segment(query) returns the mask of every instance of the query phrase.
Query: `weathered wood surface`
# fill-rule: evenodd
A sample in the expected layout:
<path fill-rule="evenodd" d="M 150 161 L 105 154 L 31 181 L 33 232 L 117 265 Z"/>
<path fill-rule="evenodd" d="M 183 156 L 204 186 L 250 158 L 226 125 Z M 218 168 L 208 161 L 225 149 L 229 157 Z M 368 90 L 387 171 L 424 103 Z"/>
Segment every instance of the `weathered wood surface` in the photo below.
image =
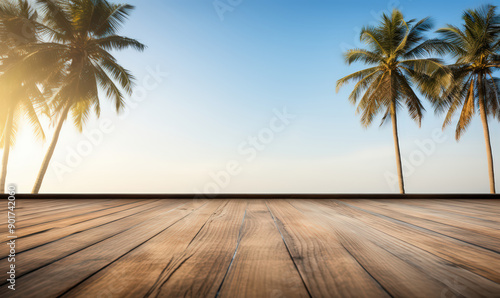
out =
<path fill-rule="evenodd" d="M 4 236 L 0 247 L 0 297 L 391 297 L 500 297 L 500 200 L 381 200 L 359 199 L 183 199 L 127 199 L 72 200 L 39 200 L 17 199 L 16 291 L 7 289 L 8 249 Z M 0 231 L 4 235 L 7 231 L 4 217 Z"/>

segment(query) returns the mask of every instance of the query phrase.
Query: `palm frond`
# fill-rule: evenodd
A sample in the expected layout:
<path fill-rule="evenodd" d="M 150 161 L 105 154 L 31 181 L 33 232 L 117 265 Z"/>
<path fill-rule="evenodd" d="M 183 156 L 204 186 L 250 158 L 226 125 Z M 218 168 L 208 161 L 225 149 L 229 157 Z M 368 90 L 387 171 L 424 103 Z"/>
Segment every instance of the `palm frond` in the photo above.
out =
<path fill-rule="evenodd" d="M 358 71 L 342 78 L 337 81 L 336 88 L 336 92 L 339 92 L 340 88 L 344 85 L 350 82 L 357 82 L 361 80 L 372 73 L 378 70 L 380 68 L 376 67 L 372 67 L 370 68 Z"/>
<path fill-rule="evenodd" d="M 93 34 L 98 37 L 103 37 L 115 34 L 121 27 L 128 17 L 130 13 L 135 7 L 131 5 L 125 4 L 111 4 L 106 1 L 100 1 L 100 8 L 101 14 L 99 19 L 94 19 L 94 23 L 91 29 Z"/>
<path fill-rule="evenodd" d="M 352 49 L 347 51 L 344 54 L 345 62 L 349 65 L 355 62 L 363 62 L 366 64 L 375 64 L 383 62 L 383 58 L 380 54 L 373 52 L 361 49 Z"/>
<path fill-rule="evenodd" d="M 62 33 L 65 37 L 70 38 L 73 36 L 73 29 L 71 19 L 71 13 L 69 7 L 71 5 L 69 2 L 60 0 L 35 0 L 39 5 L 39 9 L 44 17 L 44 23 L 58 31 Z"/>
<path fill-rule="evenodd" d="M 104 69 L 109 72 L 111 76 L 115 80 L 120 84 L 121 88 L 123 88 L 127 94 L 131 95 L 135 81 L 135 77 L 127 70 L 117 63 L 116 59 L 104 51 L 101 51 L 101 58 L 98 63 Z"/>
<path fill-rule="evenodd" d="M 145 45 L 134 39 L 116 35 L 107 36 L 102 38 L 97 39 L 93 42 L 107 51 L 114 50 L 123 50 L 129 48 L 133 48 L 139 51 L 144 51 L 146 47 Z"/>
<path fill-rule="evenodd" d="M 459 140 L 461 136 L 466 130 L 471 121 L 472 117 L 473 116 L 475 112 L 474 87 L 474 81 L 472 80 L 470 84 L 470 86 L 468 90 L 468 94 L 463 105 L 462 111 L 456 129 L 456 140 Z"/>
<path fill-rule="evenodd" d="M 359 82 L 357 82 L 353 89 L 353 90 L 349 96 L 349 99 L 352 104 L 356 104 L 360 95 L 375 81 L 377 80 L 378 76 L 382 75 L 382 71 L 375 70 L 375 71 L 361 79 Z"/>

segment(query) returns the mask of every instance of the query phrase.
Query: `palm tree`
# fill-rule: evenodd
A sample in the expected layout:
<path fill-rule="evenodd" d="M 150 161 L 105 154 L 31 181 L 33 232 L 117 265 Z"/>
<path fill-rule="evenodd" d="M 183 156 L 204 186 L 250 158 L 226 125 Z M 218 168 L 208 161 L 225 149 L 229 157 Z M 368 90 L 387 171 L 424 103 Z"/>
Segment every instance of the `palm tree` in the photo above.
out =
<path fill-rule="evenodd" d="M 460 115 L 456 129 L 457 142 L 466 130 L 477 110 L 479 111 L 483 127 L 488 163 L 490 186 L 491 193 L 496 193 L 495 186 L 494 169 L 488 122 L 488 116 L 500 120 L 500 80 L 492 75 L 494 71 L 500 69 L 500 17 L 496 12 L 496 6 L 488 5 L 476 10 L 469 10 L 465 11 L 462 18 L 464 22 L 462 29 L 451 25 L 436 31 L 441 35 L 440 39 L 432 40 L 428 42 L 429 51 L 434 51 L 443 54 L 451 54 L 456 60 L 455 64 L 448 66 L 453 77 L 446 89 L 434 96 L 434 102 L 437 113 L 447 111 L 443 126 L 443 128 L 450 124 L 457 111 L 461 109 Z"/>
<path fill-rule="evenodd" d="M 430 89 L 433 73 L 440 72 L 444 69 L 439 59 L 427 58 L 423 57 L 424 52 L 420 46 L 423 39 L 423 34 L 433 26 L 428 17 L 417 22 L 415 20 L 405 21 L 401 12 L 396 9 L 389 15 L 383 14 L 381 22 L 378 26 L 369 26 L 361 29 L 360 40 L 368 45 L 368 49 L 351 49 L 344 54 L 346 63 L 350 64 L 359 61 L 372 66 L 372 67 L 353 73 L 337 81 L 337 93 L 343 85 L 352 81 L 356 83 L 349 99 L 352 104 L 358 104 L 356 112 L 361 114 L 361 122 L 364 127 L 368 127 L 378 113 L 383 112 L 382 125 L 389 116 L 392 121 L 393 133 L 400 192 L 405 193 L 403 174 L 397 126 L 397 115 L 400 108 L 406 105 L 410 116 L 420 126 L 424 108 L 420 100 L 413 90 L 413 86 L 419 87 L 426 93 L 424 87 Z"/>
<path fill-rule="evenodd" d="M 58 140 L 61 129 L 71 111 L 74 123 L 80 132 L 93 110 L 99 117 L 100 107 L 99 89 L 103 90 L 106 96 L 112 99 L 118 113 L 124 106 L 124 93 L 131 94 L 134 78 L 131 73 L 118 64 L 116 59 L 110 54 L 110 50 L 121 50 L 131 47 L 140 51 L 144 50 L 145 46 L 136 40 L 121 36 L 116 34 L 134 7 L 126 4 L 112 4 L 105 0 L 71 0 L 67 1 L 49 0 L 37 0 L 45 17 L 46 33 L 51 37 L 52 41 L 49 48 L 45 45 L 39 49 L 33 48 L 33 54 L 28 58 L 37 61 L 44 60 L 47 56 L 58 57 L 58 63 L 53 66 L 54 73 L 59 74 L 60 85 L 53 92 L 51 104 L 58 118 L 54 134 L 42 164 L 32 192 L 38 193 Z"/>
<path fill-rule="evenodd" d="M 0 130 L 2 134 L 0 141 L 0 145 L 3 149 L 2 165 L 0 176 L 0 192 L 4 192 L 10 148 L 14 145 L 16 133 L 23 114 L 33 126 L 36 136 L 43 139 L 45 136 L 37 114 L 40 109 L 47 113 L 47 106 L 43 95 L 36 84 L 43 81 L 41 71 L 36 71 L 36 67 L 31 69 L 29 77 L 25 75 L 26 65 L 21 65 L 22 58 L 26 53 L 24 46 L 38 41 L 36 26 L 38 16 L 36 11 L 29 4 L 26 0 L 20 0 L 15 3 L 6 0 L 0 4 L 0 96 L 1 100 L 0 104 L 2 108 L 0 114 Z"/>

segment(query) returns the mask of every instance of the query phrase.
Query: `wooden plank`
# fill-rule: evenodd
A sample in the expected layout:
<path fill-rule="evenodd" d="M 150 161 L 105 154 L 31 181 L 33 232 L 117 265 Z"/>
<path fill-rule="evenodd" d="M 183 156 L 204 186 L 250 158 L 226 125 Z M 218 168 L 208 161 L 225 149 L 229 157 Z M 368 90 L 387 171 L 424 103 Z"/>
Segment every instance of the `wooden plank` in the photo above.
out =
<path fill-rule="evenodd" d="M 380 203 L 385 208 L 389 208 L 392 206 L 396 206 L 400 208 L 411 210 L 410 212 L 418 212 L 424 215 L 434 216 L 438 219 L 446 217 L 453 221 L 459 226 L 461 224 L 466 227 L 469 225 L 491 228 L 497 231 L 500 224 L 500 218 L 496 222 L 498 216 L 493 216 L 497 213 L 491 212 L 470 211 L 472 210 L 458 204 L 451 204 L 447 201 L 441 202 L 435 202 L 432 200 L 397 200 L 384 200 L 370 201 Z M 496 220 L 489 220 L 490 216 Z M 496 202 L 500 205 L 500 201 Z"/>
<path fill-rule="evenodd" d="M 148 296 L 157 297 L 215 297 L 233 257 L 238 244 L 241 227 L 244 220 L 246 206 L 247 204 L 245 200 L 228 200 L 227 205 L 212 216 L 189 245 L 184 252 L 169 264 L 158 278 L 153 286 L 148 293 Z"/>
<path fill-rule="evenodd" d="M 383 203 L 376 201 L 366 200 L 361 202 L 364 209 L 410 224 L 423 228 L 469 243 L 500 253 L 500 232 L 493 229 L 470 224 L 466 225 L 461 224 L 459 221 L 449 217 L 440 218 L 414 209 L 406 208 L 393 203 Z M 358 200 L 353 200 L 348 202 L 355 204 Z"/>
<path fill-rule="evenodd" d="M 416 205 L 406 200 L 393 200 L 389 201 L 382 200 L 375 203 L 385 203 L 383 208 L 396 211 L 403 214 L 409 214 L 415 217 L 455 227 L 460 229 L 469 231 L 474 233 L 481 234 L 500 240 L 500 222 L 495 222 L 471 216 L 467 214 L 466 215 L 454 213 L 447 210 L 437 210 L 430 208 L 432 204 L 420 205 Z M 498 201 L 498 202 L 500 206 L 500 201 Z"/>
<path fill-rule="evenodd" d="M 343 246 L 337 236 L 318 223 L 315 218 L 308 217 L 284 200 L 268 200 L 267 204 L 278 226 L 296 265 L 309 291 L 313 297 L 389 297 L 388 293 L 369 275 Z"/>
<path fill-rule="evenodd" d="M 154 201 L 146 200 L 138 201 L 128 202 L 121 204 L 116 205 L 109 208 L 103 209 L 99 209 L 92 212 L 80 215 L 68 217 L 62 219 L 46 222 L 40 224 L 36 224 L 26 227 L 21 226 L 20 228 L 16 229 L 16 233 L 19 238 L 26 237 L 30 235 L 46 231 L 53 229 L 59 229 L 74 225 L 95 219 L 101 218 L 113 215 L 122 211 L 126 211 L 145 204 L 149 204 Z"/>
<path fill-rule="evenodd" d="M 498 199 L 500 198 L 498 195 L 494 198 L 490 199 L 458 199 L 454 201 L 460 202 L 468 204 L 469 206 L 473 206 L 478 208 L 482 207 L 487 208 L 484 210 L 489 210 L 493 211 L 498 212 L 500 211 L 500 206 L 498 203 Z"/>
<path fill-rule="evenodd" d="M 59 228 L 65 224 L 74 224 L 75 222 L 82 221 L 92 218 L 93 212 L 88 212 L 92 209 L 87 209 L 87 213 L 81 216 L 66 216 L 62 219 L 58 220 L 48 220 L 48 222 L 38 224 L 37 219 L 32 220 L 30 227 L 22 227 L 27 225 L 16 210 L 16 236 L 18 236 L 18 243 L 21 242 L 23 246 L 15 248 L 18 253 L 44 243 L 55 240 L 52 238 L 41 239 L 41 234 L 46 231 Z M 134 201 L 126 201 L 116 200 L 109 208 L 107 207 L 102 210 L 104 212 L 111 212 L 114 208 L 134 204 Z M 9 240 L 5 237 L 0 244 L 0 256 L 7 255 L 9 249 L 6 244 Z M 35 239 L 39 239 L 39 241 L 26 240 L 22 239 L 30 234 L 35 234 Z M 45 221 L 53 214 L 48 211 L 41 220 Z M 2 225 L 2 233 L 6 233 L 7 225 Z M 98 209 L 102 208 L 102 205 L 96 205 L 94 204 L 93 209 Z M 60 238 L 66 236 L 62 233 Z M 74 230 L 75 226 L 70 229 Z M 84 206 L 88 206 L 88 204 L 84 204 Z M 97 211 L 97 215 L 99 215 L 99 211 Z M 140 204 L 142 202 L 136 201 Z M 77 206 L 74 206 L 77 210 Z M 98 203 L 101 204 L 104 202 Z"/>
<path fill-rule="evenodd" d="M 65 293 L 64 297 L 96 297 L 100 296 L 113 297 L 144 297 L 151 290 L 158 278 L 167 267 L 183 255 L 189 245 L 209 219 L 219 214 L 218 209 L 222 209 L 227 203 L 221 200 L 210 200 L 207 204 L 196 210 L 188 216 L 177 222 L 169 228 L 127 254 L 115 262 L 104 268 Z"/>
<path fill-rule="evenodd" d="M 45 211 L 36 212 L 39 214 L 34 215 L 33 218 L 25 215 L 22 209 L 17 209 L 17 206 L 19 206 L 19 201 L 16 200 L 16 209 L 15 209 L 17 220 L 17 229 L 28 226 L 34 223 L 39 224 L 41 223 L 50 216 L 53 216 L 54 219 L 58 219 L 60 217 L 64 217 L 64 213 L 69 207 L 63 205 L 67 204 L 64 202 L 59 202 L 64 206 L 59 206 L 65 210 L 59 211 L 51 210 L 49 206 Z M 100 205 L 105 202 L 101 200 L 95 200 L 98 201 L 93 203 L 85 202 L 80 202 L 80 206 L 74 202 L 71 203 L 71 209 L 68 210 L 74 210 L 80 208 L 87 207 L 91 210 L 95 210 L 96 203 L 100 201 Z M 0 233 L 7 232 L 7 221 L 6 217 L 1 219 L 2 224 L 0 227 Z M 108 204 L 115 205 L 119 202 L 109 202 Z"/>
<path fill-rule="evenodd" d="M 93 245 L 36 270 L 17 279 L 18 287 L 11 297 L 26 297 L 35 293 L 42 293 L 47 297 L 53 297 L 58 296 L 90 276 L 97 271 L 103 268 L 160 233 L 178 221 L 206 203 L 199 200 L 192 200 L 186 204 L 151 218 L 145 221 L 131 229 Z M 5 291 L 6 287 L 2 287 L 1 291 Z"/>
<path fill-rule="evenodd" d="M 375 279 L 394 297 L 401 297 L 405 296 L 416 297 L 439 297 L 441 291 L 445 286 L 438 281 L 428 277 L 426 274 L 370 241 L 363 229 L 363 224 L 358 221 L 351 219 L 336 211 L 338 209 L 329 209 L 324 206 L 319 206 L 310 202 L 291 201 L 290 204 L 298 208 L 307 215 L 315 218 L 324 225 L 328 227 L 335 232 L 342 244 L 346 249 L 374 279 Z"/>
<path fill-rule="evenodd" d="M 348 207 L 342 204 L 328 203 L 324 201 L 317 201 L 297 202 L 291 203 L 304 210 L 310 209 L 311 216 L 322 218 L 327 225 L 338 234 L 344 245 L 351 252 L 367 271 L 375 278 L 395 297 L 438 297 L 454 295 L 458 297 L 494 297 L 496 293 L 500 293 L 500 285 L 460 267 L 450 263 L 425 251 L 371 227 L 359 219 L 364 217 L 363 212 Z"/>
<path fill-rule="evenodd" d="M 153 202 L 153 205 L 136 213 L 132 212 L 132 216 L 127 217 L 93 228 L 80 232 L 73 233 L 66 237 L 62 237 L 56 232 L 50 233 L 50 236 L 60 240 L 47 243 L 43 242 L 50 238 L 46 236 L 36 235 L 27 238 L 17 243 L 16 248 L 22 253 L 18 253 L 16 259 L 23 264 L 19 266 L 16 274 L 18 277 L 35 270 L 88 247 L 124 233 L 130 233 L 131 229 L 144 226 L 144 222 L 150 222 L 175 208 L 176 208 L 186 201 L 166 200 L 168 201 Z M 45 244 L 23 252 L 25 246 L 30 246 L 41 241 Z M 7 258 L 0 259 L 0 266 L 8 266 L 8 262 Z M 72 230 L 63 230 L 66 233 Z M 110 219 L 104 218 L 106 221 Z"/>
<path fill-rule="evenodd" d="M 27 218 L 23 213 L 16 210 L 17 224 L 17 229 L 19 229 L 41 224 L 48 222 L 53 222 L 61 219 L 68 218 L 82 214 L 87 214 L 98 210 L 102 210 L 116 206 L 124 204 L 128 204 L 135 201 L 130 201 L 124 202 L 120 200 L 112 201 L 106 201 L 98 200 L 92 203 L 84 202 L 80 202 L 80 204 L 76 204 L 72 203 L 71 207 L 63 208 L 57 211 L 48 209 L 44 211 L 40 211 L 40 214 L 36 214 L 36 216 L 30 217 Z M 0 228 L 0 232 L 6 232 L 8 227 L 2 225 Z M 65 204 L 63 201 L 61 204 Z"/>
<path fill-rule="evenodd" d="M 21 209 L 19 213 L 20 218 L 24 221 L 26 220 L 45 217 L 49 213 L 54 216 L 65 213 L 66 212 L 85 207 L 90 207 L 91 209 L 97 206 L 104 204 L 117 204 L 118 199 L 114 201 L 110 200 L 97 199 L 95 200 L 59 200 L 53 204 L 49 206 L 39 206 L 35 208 L 29 210 L 25 210 Z M 21 202 L 18 204 L 22 204 L 23 200 L 16 200 L 16 202 Z"/>
<path fill-rule="evenodd" d="M 398 200 L 399 203 L 403 204 L 427 209 L 428 210 L 434 210 L 437 212 L 445 213 L 467 222 L 472 222 L 478 225 L 489 227 L 497 228 L 500 223 L 500 218 L 498 218 L 498 213 L 493 214 L 489 214 L 484 212 L 474 212 L 469 208 L 458 205 L 452 203 L 455 201 L 445 200 L 432 200 L 429 199 L 425 200 Z"/>
<path fill-rule="evenodd" d="M 142 213 L 158 207 L 169 207 L 168 203 L 148 200 L 144 200 L 137 206 L 101 217 L 91 219 L 79 222 L 74 224 L 61 227 L 54 227 L 42 232 L 18 238 L 19 246 L 16 248 L 17 254 L 25 251 L 63 238 L 87 230 L 120 220 L 130 216 L 142 214 L 142 218 L 147 218 L 148 215 Z M 128 227 L 123 221 L 112 225 L 115 228 L 101 230 L 99 231 L 100 235 L 94 239 L 97 241 L 109 235 L 106 231 L 113 234 Z M 8 247 L 5 245 L 0 247 L 0 251 L 1 255 L 7 252 Z M 141 219 L 137 218 L 130 221 L 131 225 Z M 82 235 L 75 235 L 76 238 Z"/>
<path fill-rule="evenodd" d="M 62 210 L 44 212 L 39 216 L 28 219 L 24 217 L 20 213 L 19 220 L 19 229 L 30 227 L 36 225 L 40 225 L 46 223 L 50 223 L 55 222 L 59 220 L 66 219 L 77 216 L 86 215 L 98 211 L 104 210 L 115 207 L 124 205 L 131 204 L 139 200 L 114 200 L 116 201 L 96 202 L 92 204 L 75 205 L 70 208 L 66 208 Z"/>
<path fill-rule="evenodd" d="M 29 212 L 36 211 L 41 208 L 51 207 L 53 208 L 58 207 L 62 207 L 60 205 L 61 200 L 47 199 L 41 199 L 43 200 L 35 199 L 20 199 L 16 196 L 15 195 L 16 201 L 16 208 L 23 211 L 24 212 Z M 0 207 L 1 211 L 7 210 L 7 206 L 6 204 Z"/>
<path fill-rule="evenodd" d="M 361 202 L 349 201 L 349 202 L 338 200 L 348 206 L 357 208 L 365 212 L 362 220 L 367 224 L 383 232 L 429 252 L 453 264 L 457 264 L 473 272 L 498 283 L 500 282 L 500 269 L 499 254 L 462 241 L 447 237 L 432 231 L 423 229 L 417 226 L 408 224 L 373 212 L 363 208 L 366 206 Z"/>
<path fill-rule="evenodd" d="M 44 207 L 52 206 L 54 209 L 56 206 L 60 206 L 60 202 L 62 200 L 58 200 L 59 202 L 58 204 L 55 200 L 48 200 L 42 199 L 44 200 L 28 199 L 20 199 L 16 197 L 16 209 L 25 213 L 28 213 Z M 1 205 L 0 206 L 0 211 L 6 211 L 8 206 L 6 205 L 8 204 L 3 204 Z"/>
<path fill-rule="evenodd" d="M 476 214 L 481 217 L 485 217 L 492 218 L 499 220 L 497 215 L 500 211 L 499 199 L 493 199 L 491 200 L 445 200 L 447 204 L 453 203 L 457 207 L 462 208 L 471 213 Z"/>
<path fill-rule="evenodd" d="M 280 234 L 264 201 L 265 200 L 249 200 L 244 223 L 241 232 L 240 240 L 237 252 L 219 293 L 219 297 L 310 297 L 300 275 L 291 258 Z"/>

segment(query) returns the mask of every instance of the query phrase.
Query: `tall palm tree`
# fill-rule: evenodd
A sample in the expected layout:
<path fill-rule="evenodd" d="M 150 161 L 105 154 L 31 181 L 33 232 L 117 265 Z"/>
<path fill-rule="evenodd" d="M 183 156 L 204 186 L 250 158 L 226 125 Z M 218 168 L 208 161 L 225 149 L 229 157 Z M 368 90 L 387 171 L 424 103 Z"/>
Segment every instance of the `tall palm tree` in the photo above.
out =
<path fill-rule="evenodd" d="M 397 124 L 398 111 L 405 105 L 408 109 L 410 117 L 420 126 L 424 108 L 420 100 L 413 89 L 415 87 L 430 88 L 433 73 L 444 69 L 439 59 L 424 57 L 424 52 L 420 46 L 424 38 L 423 34 L 433 26 L 428 17 L 419 21 L 413 20 L 405 21 L 401 12 L 395 8 L 391 15 L 384 14 L 380 24 L 376 26 L 369 26 L 361 29 L 360 40 L 366 44 L 369 49 L 351 49 L 344 54 L 346 63 L 350 65 L 355 62 L 364 62 L 372 67 L 353 73 L 337 81 L 337 93 L 344 84 L 351 82 L 356 82 L 354 89 L 348 98 L 352 104 L 358 104 L 356 112 L 361 113 L 361 122 L 364 127 L 368 127 L 378 113 L 383 112 L 382 125 L 388 117 L 392 120 L 392 124 L 400 192 L 405 193 Z"/>
<path fill-rule="evenodd" d="M 0 128 L 1 134 L 0 145 L 3 149 L 2 162 L 0 177 L 0 192 L 4 192 L 10 148 L 14 145 L 16 133 L 23 114 L 32 125 L 37 137 L 44 138 L 44 133 L 38 117 L 37 112 L 42 108 L 44 112 L 48 112 L 44 96 L 39 89 L 37 84 L 43 81 L 42 73 L 34 68 L 30 69 L 30 76 L 26 76 L 26 65 L 22 65 L 22 56 L 26 55 L 25 46 L 34 43 L 38 42 L 38 37 L 36 27 L 38 17 L 37 13 L 26 0 L 19 0 L 15 2 L 5 1 L 0 4 L 0 104 L 1 108 L 0 115 Z"/>
<path fill-rule="evenodd" d="M 468 127 L 477 110 L 482 122 L 487 154 L 490 186 L 490 193 L 496 193 L 495 184 L 493 158 L 489 131 L 488 116 L 500 120 L 500 80 L 493 76 L 494 71 L 500 69 L 500 17 L 496 12 L 496 6 L 489 5 L 478 9 L 465 11 L 462 17 L 464 23 L 462 28 L 450 25 L 437 31 L 440 35 L 440 39 L 428 41 L 428 49 L 443 54 L 451 54 L 456 60 L 455 64 L 449 66 L 453 79 L 444 91 L 434 96 L 434 102 L 437 112 L 446 112 L 443 128 L 450 124 L 457 111 L 461 109 L 460 115 L 456 129 L 456 140 L 458 141 Z"/>
<path fill-rule="evenodd" d="M 53 66 L 54 73 L 59 74 L 60 85 L 53 92 L 51 104 L 58 118 L 54 134 L 42 164 L 33 189 L 33 193 L 38 193 L 58 140 L 61 129 L 71 111 L 74 123 L 80 132 L 93 110 L 99 117 L 100 107 L 99 89 L 103 90 L 106 96 L 113 100 L 117 111 L 121 110 L 124 106 L 124 93 L 131 94 L 134 78 L 130 72 L 123 68 L 111 54 L 110 50 L 121 50 L 131 47 L 140 51 L 144 50 L 145 46 L 136 40 L 117 35 L 118 31 L 134 7 L 126 4 L 114 4 L 104 0 L 37 0 L 45 17 L 46 33 L 53 40 L 49 48 L 45 45 L 39 49 L 33 48 L 33 54 L 28 58 L 37 61 L 43 60 L 48 57 L 58 57 L 58 63 Z"/>

